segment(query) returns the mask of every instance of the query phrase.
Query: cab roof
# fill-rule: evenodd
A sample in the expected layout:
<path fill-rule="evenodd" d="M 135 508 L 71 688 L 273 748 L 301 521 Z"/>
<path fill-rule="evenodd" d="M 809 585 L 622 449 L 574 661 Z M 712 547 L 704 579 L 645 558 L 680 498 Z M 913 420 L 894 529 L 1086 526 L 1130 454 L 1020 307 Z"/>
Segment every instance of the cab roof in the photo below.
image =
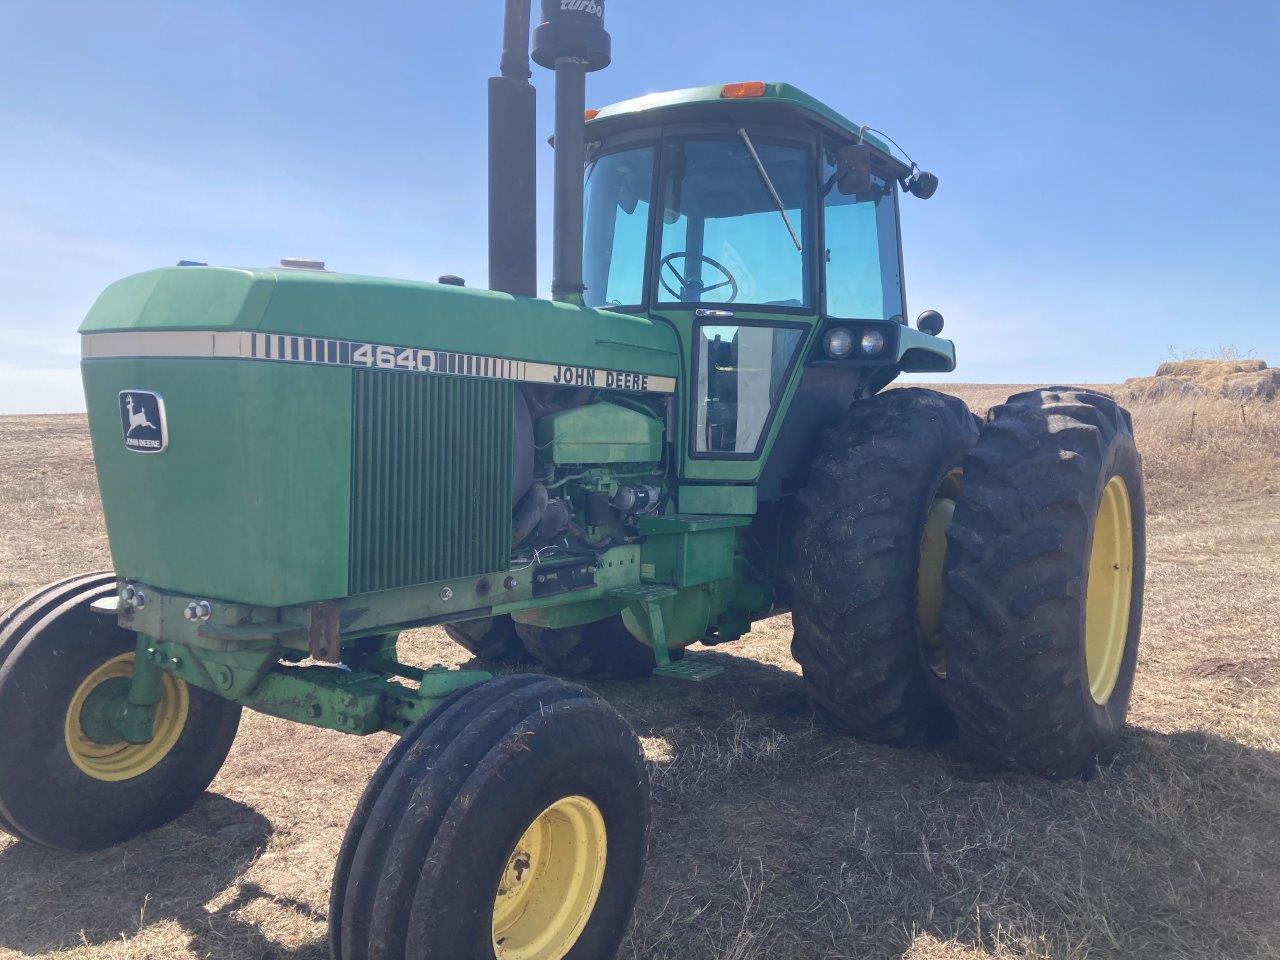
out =
<path fill-rule="evenodd" d="M 722 107 L 727 109 L 760 106 L 791 108 L 826 126 L 855 138 L 859 137 L 901 163 L 904 159 L 892 150 L 890 144 L 805 92 L 790 84 L 775 82 L 755 84 L 764 88 L 762 94 L 727 96 L 726 90 L 754 85 L 739 83 L 710 85 L 649 94 L 610 105 L 599 110 L 588 122 L 588 129 L 605 126 L 609 121 L 638 116 L 653 111 L 683 111 L 691 108 Z"/>

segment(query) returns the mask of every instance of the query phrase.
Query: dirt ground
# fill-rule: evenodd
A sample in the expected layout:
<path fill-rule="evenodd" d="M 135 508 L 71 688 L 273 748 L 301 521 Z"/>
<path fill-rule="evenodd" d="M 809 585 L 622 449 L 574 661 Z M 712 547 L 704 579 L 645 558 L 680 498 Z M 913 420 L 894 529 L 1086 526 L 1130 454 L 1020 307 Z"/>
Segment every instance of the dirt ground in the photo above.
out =
<path fill-rule="evenodd" d="M 651 762 L 655 815 L 647 880 L 621 957 L 690 960 L 885 958 L 1272 958 L 1280 956 L 1280 500 L 1280 414 L 1229 406 L 1210 409 L 1155 406 L 1135 413 L 1146 456 L 1151 504 L 1146 619 L 1130 732 L 1118 759 L 1094 781 L 1059 783 L 981 772 L 958 747 L 908 752 L 868 746 L 827 731 L 811 717 L 791 655 L 789 619 L 769 620 L 741 643 L 704 653 L 728 672 L 698 687 L 672 681 L 596 685 L 635 725 Z M 212 791 L 177 823 L 114 850 L 75 858 L 0 837 L 0 958 L 307 960 L 328 957 L 325 922 L 330 872 L 348 817 L 390 738 L 349 738 L 252 714 Z M 84 422 L 80 417 L 0 418 L 0 608 L 42 582 L 109 565 Z M 422 662 L 460 663 L 466 655 L 437 631 L 421 631 L 405 646 Z M 1013 387 L 950 387 L 981 410 Z"/>

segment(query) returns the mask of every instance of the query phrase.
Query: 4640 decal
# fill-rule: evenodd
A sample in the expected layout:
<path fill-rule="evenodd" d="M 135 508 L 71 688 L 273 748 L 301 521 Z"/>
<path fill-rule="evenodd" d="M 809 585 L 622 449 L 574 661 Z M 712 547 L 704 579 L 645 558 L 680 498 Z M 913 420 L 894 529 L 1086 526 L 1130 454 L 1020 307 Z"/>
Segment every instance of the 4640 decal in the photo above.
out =
<path fill-rule="evenodd" d="M 430 372 L 435 368 L 436 352 L 418 348 L 398 347 L 366 343 L 354 344 L 351 359 L 353 365 L 422 372 Z"/>

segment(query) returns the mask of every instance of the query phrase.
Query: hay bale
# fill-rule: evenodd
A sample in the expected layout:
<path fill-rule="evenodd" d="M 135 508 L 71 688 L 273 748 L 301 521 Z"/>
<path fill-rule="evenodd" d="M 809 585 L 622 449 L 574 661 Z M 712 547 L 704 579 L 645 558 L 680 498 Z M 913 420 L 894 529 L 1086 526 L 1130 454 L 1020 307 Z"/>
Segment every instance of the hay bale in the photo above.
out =
<path fill-rule="evenodd" d="M 1204 387 L 1207 391 L 1237 402 L 1256 400 L 1273 401 L 1280 390 L 1280 369 L 1255 372 L 1243 372 L 1233 373 L 1203 382 Z"/>
<path fill-rule="evenodd" d="M 1132 402 L 1173 398 L 1203 397 L 1207 395 L 1205 389 L 1190 380 L 1169 376 L 1150 376 L 1127 379 L 1121 386 L 1120 392 L 1124 400 Z"/>
<path fill-rule="evenodd" d="M 1177 398 L 1220 397 L 1236 402 L 1245 402 L 1253 400 L 1272 401 L 1280 394 L 1280 369 L 1270 369 L 1265 361 L 1257 359 L 1238 360 L 1185 360 L 1162 363 L 1153 377 L 1130 378 L 1121 388 L 1129 401 Z"/>
<path fill-rule="evenodd" d="M 1222 360 L 1190 359 L 1161 363 L 1156 372 L 1156 376 L 1176 377 L 1195 382 L 1214 380 L 1233 374 L 1246 373 L 1258 373 L 1267 370 L 1267 363 L 1259 359 Z"/>

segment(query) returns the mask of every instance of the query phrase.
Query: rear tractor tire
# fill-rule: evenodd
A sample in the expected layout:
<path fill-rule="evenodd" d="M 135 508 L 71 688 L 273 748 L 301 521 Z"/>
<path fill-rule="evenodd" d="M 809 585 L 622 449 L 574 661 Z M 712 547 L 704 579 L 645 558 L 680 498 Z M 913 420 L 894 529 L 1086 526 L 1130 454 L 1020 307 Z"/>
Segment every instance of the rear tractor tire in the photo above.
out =
<path fill-rule="evenodd" d="M 1054 777 L 1089 776 L 1114 752 L 1123 730 L 1135 674 L 1142 610 L 1145 563 L 1145 514 L 1142 472 L 1129 414 L 1107 396 L 1087 390 L 1057 387 L 1018 394 L 990 412 L 978 445 L 965 460 L 963 491 L 948 533 L 947 589 L 941 624 L 950 668 L 945 693 L 959 721 L 962 738 L 979 757 L 993 765 Z"/>
<path fill-rule="evenodd" d="M 571 627 L 550 628 L 518 623 L 514 627 L 529 654 L 553 673 L 575 679 L 640 679 L 650 676 L 658 665 L 653 648 L 635 637 L 626 626 L 622 614 L 602 620 Z M 677 647 L 668 653 L 674 662 L 684 657 L 684 650 Z"/>
<path fill-rule="evenodd" d="M 479 660 L 498 665 L 524 665 L 533 661 L 526 651 L 517 632 L 516 627 L 510 616 L 498 616 L 489 618 L 461 622 L 447 625 L 444 629 L 450 638 L 470 652 Z"/>
<path fill-rule="evenodd" d="M 117 578 L 106 572 L 65 579 L 29 595 L 0 617 L 0 715 L 5 729 L 0 741 L 0 827 L 15 837 L 60 850 L 89 851 L 106 848 L 173 820 L 188 809 L 206 789 L 223 764 L 236 735 L 241 712 L 240 706 L 162 674 L 162 697 L 155 709 L 152 741 L 144 744 L 127 744 L 103 722 L 113 701 L 129 692 L 137 636 L 89 608 L 94 601 L 115 595 Z"/>
<path fill-rule="evenodd" d="M 978 439 L 978 422 L 961 400 L 932 391 L 907 387 L 890 390 L 854 404 L 837 426 L 824 433 L 806 488 L 801 491 L 788 580 L 794 624 L 793 651 L 816 709 L 839 727 L 867 741 L 913 746 L 954 735 L 954 723 L 938 694 L 947 670 L 938 635 L 946 528 L 961 488 L 963 460 Z"/>
<path fill-rule="evenodd" d="M 408 731 L 379 767 L 360 801 L 340 851 L 330 907 L 330 935 L 333 960 L 602 960 L 613 957 L 628 927 L 642 877 L 649 817 L 649 787 L 639 742 L 628 724 L 604 701 L 583 688 L 541 675 L 504 677 L 456 694 Z"/>

